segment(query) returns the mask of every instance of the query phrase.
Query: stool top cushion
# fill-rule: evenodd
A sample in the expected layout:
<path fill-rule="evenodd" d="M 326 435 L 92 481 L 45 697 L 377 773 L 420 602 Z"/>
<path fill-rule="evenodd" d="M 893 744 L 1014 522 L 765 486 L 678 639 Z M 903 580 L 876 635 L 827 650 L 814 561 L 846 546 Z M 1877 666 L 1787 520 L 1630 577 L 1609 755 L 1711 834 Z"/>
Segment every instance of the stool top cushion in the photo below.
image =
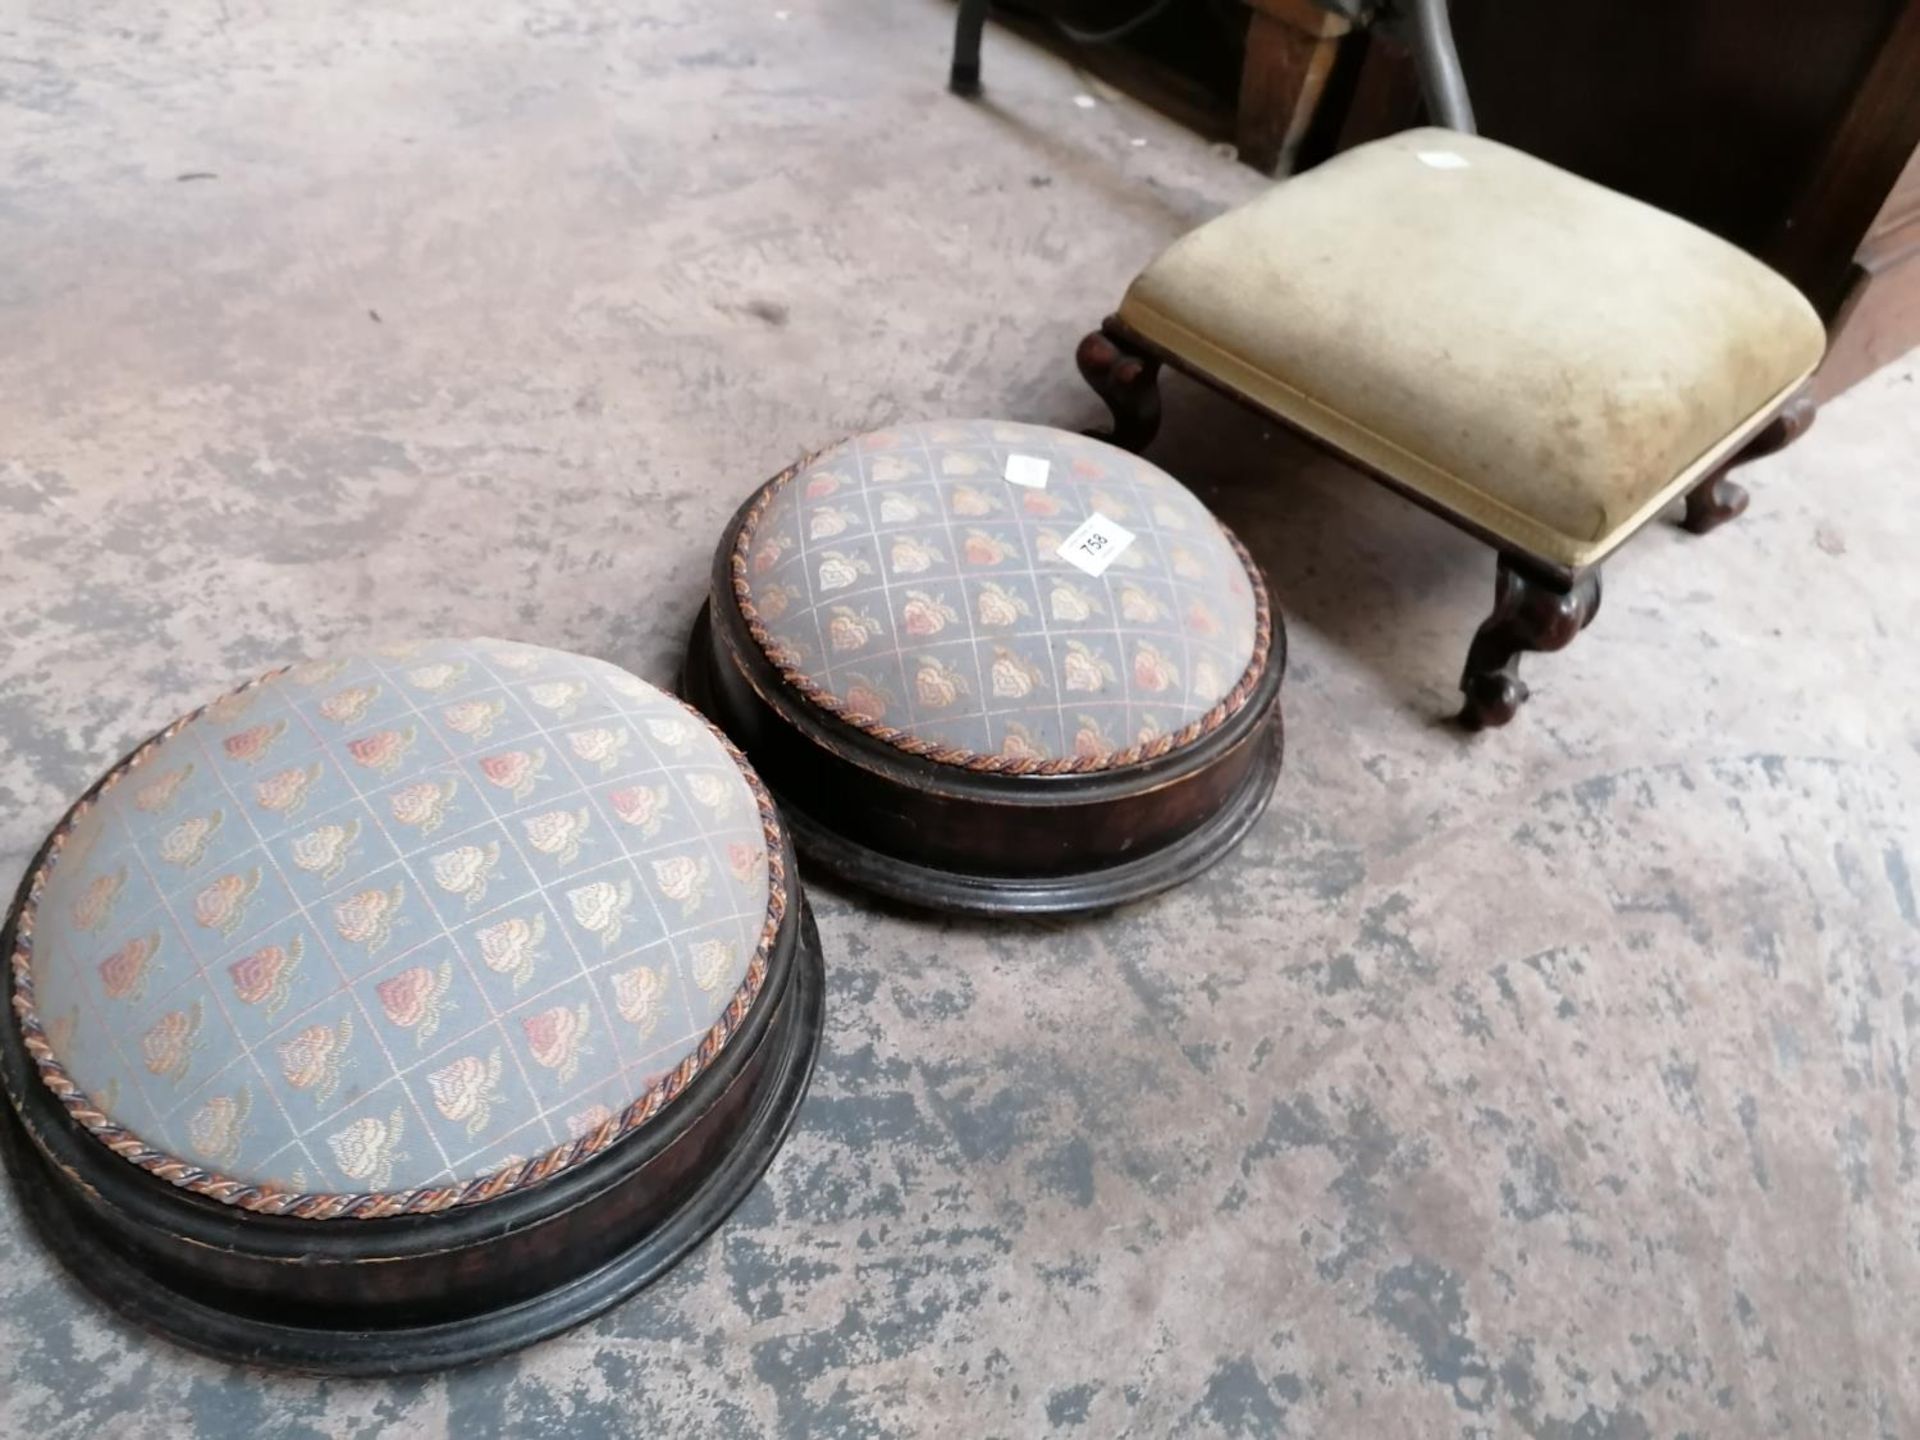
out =
<path fill-rule="evenodd" d="M 1003 421 L 967 420 L 908 425 L 844 441 L 769 484 L 751 508 L 735 549 L 735 595 L 770 658 L 808 698 L 883 739 L 939 761 L 1084 769 L 1136 762 L 1244 693 L 1257 650 L 1265 654 L 1266 600 L 1250 560 L 1203 505 L 1173 478 L 1133 454 L 1070 432 Z M 1060 557 L 1060 548 L 1095 512 L 1130 537 L 1096 576 Z"/>
<path fill-rule="evenodd" d="M 1356 147 L 1181 238 L 1134 281 L 1117 313 L 1122 323 L 1188 365 L 1519 550 L 1571 568 L 1595 562 L 1666 502 L 1723 461 L 1820 362 L 1825 334 L 1816 313 L 1788 282 L 1735 247 L 1679 219 L 1484 138 L 1422 128 Z"/>
<path fill-rule="evenodd" d="M 215 702 L 150 741 L 69 817 L 32 881 L 14 962 L 15 1005 L 41 1074 L 80 1120 L 129 1159 L 218 1199 L 287 1214 L 369 1213 L 340 1199 L 414 1191 L 408 1210 L 441 1208 L 543 1178 L 653 1118 L 720 1049 L 752 1001 L 786 900 L 770 876 L 771 804 L 727 744 L 678 701 L 610 664 L 550 649 L 492 640 L 419 643 L 289 668 Z"/>

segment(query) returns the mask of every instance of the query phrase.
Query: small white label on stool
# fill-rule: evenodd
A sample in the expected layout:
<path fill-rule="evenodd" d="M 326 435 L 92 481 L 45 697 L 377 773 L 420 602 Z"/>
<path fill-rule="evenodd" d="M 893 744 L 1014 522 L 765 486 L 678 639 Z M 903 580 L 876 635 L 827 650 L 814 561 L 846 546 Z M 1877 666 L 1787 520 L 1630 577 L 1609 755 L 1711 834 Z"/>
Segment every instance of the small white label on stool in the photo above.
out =
<path fill-rule="evenodd" d="M 1011 483 L 1035 489 L 1045 488 L 1049 475 L 1050 462 L 1044 458 L 1011 453 L 1007 459 L 1004 470 L 1004 478 Z"/>
<path fill-rule="evenodd" d="M 1447 170 L 1453 169 L 1470 168 L 1470 162 L 1458 154 L 1450 151 L 1416 151 L 1418 160 L 1432 168 Z"/>
<path fill-rule="evenodd" d="M 1099 577 L 1121 553 L 1129 547 L 1136 537 L 1134 533 L 1098 512 L 1094 512 L 1063 541 L 1058 552 L 1060 557 L 1090 576 Z"/>

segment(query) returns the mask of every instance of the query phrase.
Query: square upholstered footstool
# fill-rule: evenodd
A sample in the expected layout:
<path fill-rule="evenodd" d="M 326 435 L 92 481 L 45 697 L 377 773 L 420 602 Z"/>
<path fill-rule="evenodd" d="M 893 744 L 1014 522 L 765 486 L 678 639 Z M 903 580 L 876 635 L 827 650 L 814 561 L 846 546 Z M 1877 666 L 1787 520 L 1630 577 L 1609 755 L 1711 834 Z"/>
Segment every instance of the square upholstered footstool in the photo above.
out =
<path fill-rule="evenodd" d="M 1685 222 L 1502 145 L 1453 130 L 1419 129 L 1353 149 L 1182 237 L 1133 281 L 1117 312 L 1079 347 L 1079 368 L 1114 411 L 1118 444 L 1143 449 L 1158 428 L 1157 371 L 1164 361 L 1285 424 L 1499 550 L 1496 607 L 1475 638 L 1461 682 L 1469 726 L 1504 725 L 1528 694 L 1517 673 L 1522 652 L 1563 648 L 1597 613 L 1603 560 L 1672 501 L 1685 496 L 1687 528 L 1699 534 L 1742 512 L 1748 497 L 1723 472 L 1796 437 L 1814 416 L 1804 385 L 1824 353 L 1824 330 L 1810 305 L 1788 282 L 1737 248 Z"/>

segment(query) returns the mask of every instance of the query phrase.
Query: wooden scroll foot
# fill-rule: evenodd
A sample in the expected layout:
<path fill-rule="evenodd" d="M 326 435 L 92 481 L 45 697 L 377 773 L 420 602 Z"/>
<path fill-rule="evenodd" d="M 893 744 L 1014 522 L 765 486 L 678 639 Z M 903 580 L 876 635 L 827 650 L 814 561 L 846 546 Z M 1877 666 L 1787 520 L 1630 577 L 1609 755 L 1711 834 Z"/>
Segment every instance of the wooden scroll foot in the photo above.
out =
<path fill-rule="evenodd" d="M 1739 465 L 1776 452 L 1800 437 L 1812 425 L 1817 409 L 1810 388 L 1803 388 L 1787 401 L 1768 424 L 1720 470 L 1686 493 L 1684 529 L 1701 536 L 1744 513 L 1751 499 L 1746 489 L 1728 477 L 1728 472 Z"/>
<path fill-rule="evenodd" d="M 1495 608 L 1474 636 L 1460 684 L 1465 699 L 1459 722 L 1471 731 L 1508 724 L 1530 692 L 1519 676 L 1519 661 L 1522 653 L 1558 651 L 1568 645 L 1597 615 L 1601 600 L 1600 572 L 1596 569 L 1583 572 L 1567 587 L 1518 569 L 1503 554 L 1498 562 Z"/>
<path fill-rule="evenodd" d="M 1126 349 L 1106 331 L 1095 331 L 1081 340 L 1075 359 L 1081 374 L 1106 403 L 1114 418 L 1113 432 L 1099 437 L 1132 452 L 1139 452 L 1151 443 L 1159 427 L 1161 414 L 1157 382 L 1160 360 Z"/>

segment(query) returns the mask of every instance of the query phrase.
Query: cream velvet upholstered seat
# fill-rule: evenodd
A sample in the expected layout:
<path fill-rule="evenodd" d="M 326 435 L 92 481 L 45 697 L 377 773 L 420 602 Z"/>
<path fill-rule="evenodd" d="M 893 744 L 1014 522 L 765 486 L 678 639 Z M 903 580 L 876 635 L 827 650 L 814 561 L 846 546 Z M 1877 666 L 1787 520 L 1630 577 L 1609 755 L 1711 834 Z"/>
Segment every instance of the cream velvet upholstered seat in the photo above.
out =
<path fill-rule="evenodd" d="M 1735 247 L 1679 219 L 1482 137 L 1422 128 L 1356 147 L 1181 238 L 1134 281 L 1117 313 L 1121 323 L 1192 368 L 1359 460 L 1430 504 L 1486 531 L 1496 542 L 1573 571 L 1596 563 L 1658 509 L 1722 463 L 1819 364 L 1826 337 L 1815 311 L 1791 284 Z"/>

